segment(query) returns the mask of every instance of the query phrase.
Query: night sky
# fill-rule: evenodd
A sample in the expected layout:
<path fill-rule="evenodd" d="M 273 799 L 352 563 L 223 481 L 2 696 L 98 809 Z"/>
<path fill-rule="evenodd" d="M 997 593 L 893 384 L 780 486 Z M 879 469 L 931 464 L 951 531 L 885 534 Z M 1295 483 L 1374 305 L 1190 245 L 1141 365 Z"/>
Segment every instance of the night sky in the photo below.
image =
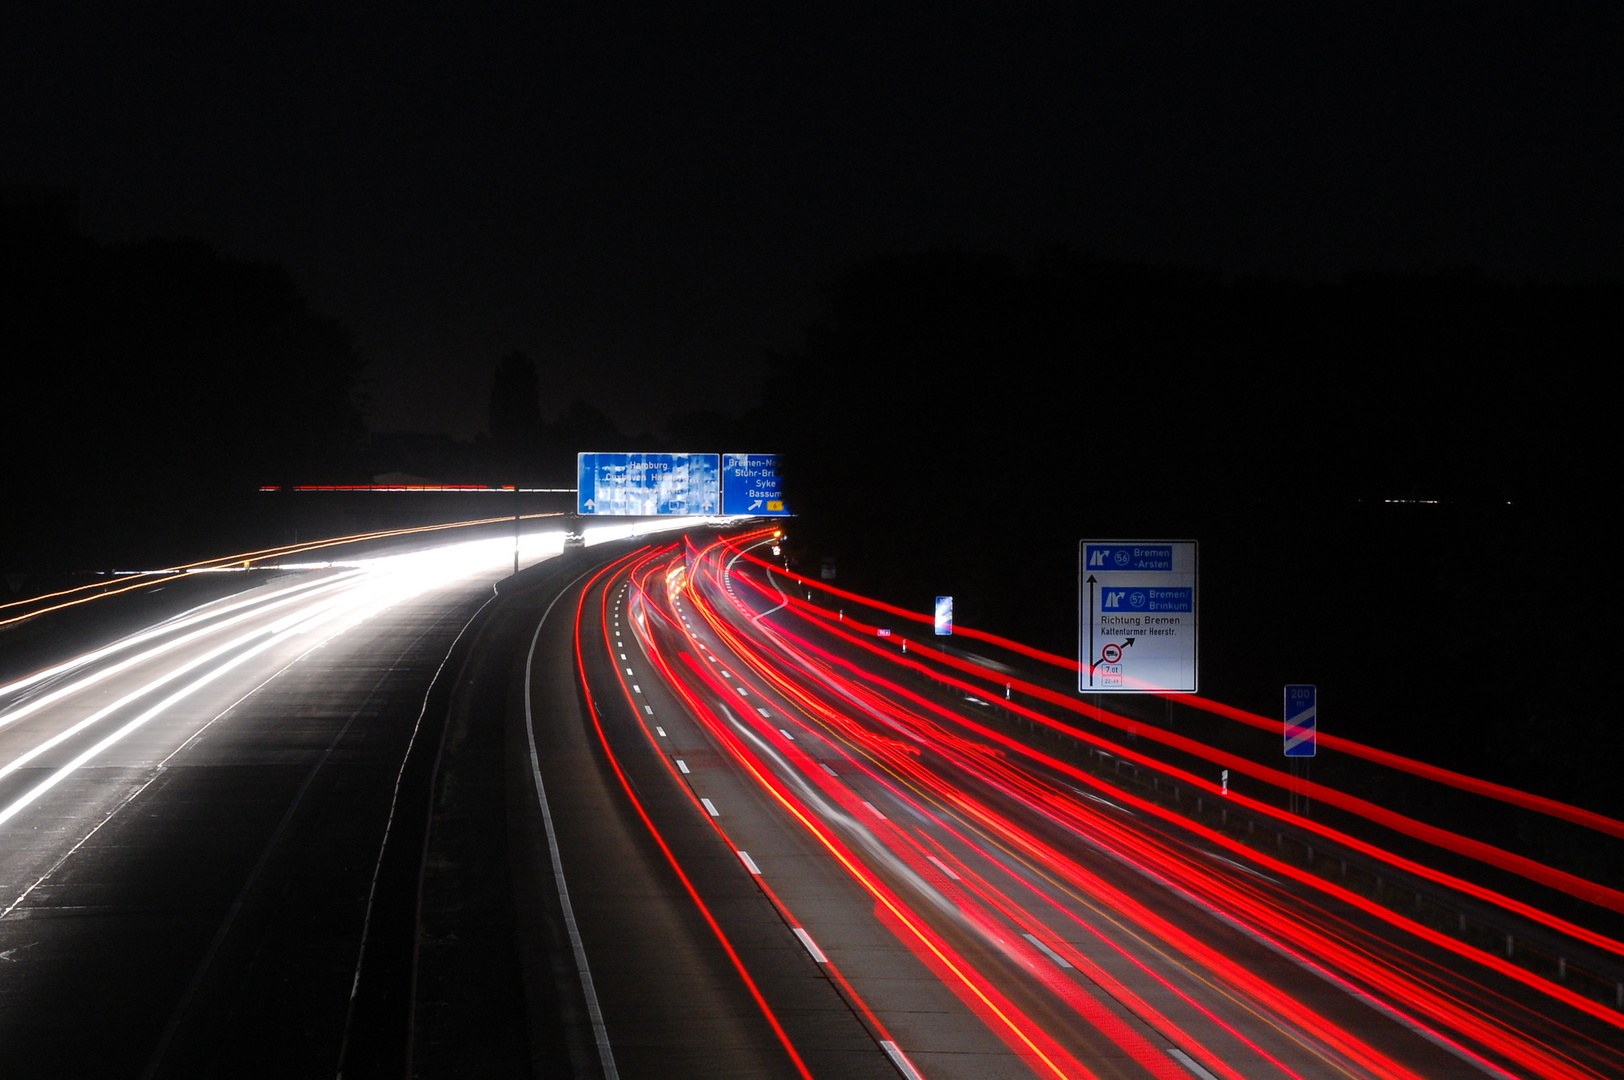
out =
<path fill-rule="evenodd" d="M 539 361 L 545 414 L 585 395 L 630 431 L 653 430 L 675 408 L 743 409 L 754 401 L 767 349 L 796 349 L 832 268 L 870 252 L 958 246 L 1023 256 L 1053 242 L 1112 256 L 1335 281 L 1349 266 L 1421 271 L 1469 267 L 1506 279 L 1618 279 L 1623 271 L 1624 39 L 1615 5 L 1500 4 L 1284 5 L 1271 13 L 1206 5 L 856 5 L 394 4 L 11 5 L 0 16 L 0 182 L 79 187 L 84 233 L 105 243 L 156 235 L 199 237 L 228 255 L 284 264 L 319 310 L 350 325 L 371 368 L 370 426 L 472 435 L 484 428 L 490 375 L 500 355 L 517 346 Z"/>

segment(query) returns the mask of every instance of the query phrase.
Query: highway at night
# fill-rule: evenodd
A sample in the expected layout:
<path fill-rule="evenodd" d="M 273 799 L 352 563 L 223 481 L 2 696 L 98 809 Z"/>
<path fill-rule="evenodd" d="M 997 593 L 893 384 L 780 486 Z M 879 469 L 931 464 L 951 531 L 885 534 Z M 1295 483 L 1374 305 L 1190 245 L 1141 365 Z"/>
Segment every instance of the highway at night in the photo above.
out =
<path fill-rule="evenodd" d="M 932 636 L 929 619 L 786 571 L 774 527 L 670 524 L 686 532 L 588 531 L 586 550 L 563 550 L 561 532 L 526 533 L 515 576 L 513 533 L 390 540 L 280 571 L 134 634 L 62 648 L 51 664 L 0 685 L 0 1049 L 8 1075 L 804 1077 L 1529 1078 L 1624 1077 L 1624 960 L 1618 891 L 1170 730 L 1158 698 L 1118 704 L 1075 693 L 1076 662 L 961 626 L 950 640 Z M 1337 748 L 1462 797 L 1493 799 L 1614 843 L 1624 831 L 1614 820 L 1343 742 Z M 1271 722 L 1189 695 L 1178 703 L 1242 727 Z M 1314 813 L 1288 810 L 1290 785 Z"/>
<path fill-rule="evenodd" d="M 932 1076 L 1606 1076 L 1620 1073 L 1617 1010 L 1439 931 L 1428 921 L 1370 901 L 1340 877 L 1304 869 L 1317 858 L 1298 827 L 1279 840 L 1265 806 L 1175 770 L 1120 769 L 1123 745 L 1051 740 L 1050 713 L 1001 701 L 1000 687 L 1016 682 L 1029 702 L 1040 687 L 937 652 L 927 636 L 906 653 L 901 631 L 880 637 L 871 612 L 806 602 L 809 593 L 761 560 L 770 536 L 693 553 L 631 558 L 583 594 L 580 640 L 596 730 L 617 757 L 657 754 L 689 805 L 650 823 L 655 831 L 713 827 L 716 843 L 738 853 L 731 874 L 751 879 L 900 1071 Z M 784 1070 L 817 1073 L 818 1034 L 781 1019 Z M 1364 866 L 1381 862 L 1381 849 L 1323 828 L 1306 836 L 1321 861 L 1353 852 Z M 1545 923 L 1616 957 L 1617 943 L 1549 918 Z M 1453 884 L 1493 903 L 1497 893 L 1439 874 L 1430 887 Z M 1502 905 L 1537 921 L 1540 913 L 1502 896 Z"/>

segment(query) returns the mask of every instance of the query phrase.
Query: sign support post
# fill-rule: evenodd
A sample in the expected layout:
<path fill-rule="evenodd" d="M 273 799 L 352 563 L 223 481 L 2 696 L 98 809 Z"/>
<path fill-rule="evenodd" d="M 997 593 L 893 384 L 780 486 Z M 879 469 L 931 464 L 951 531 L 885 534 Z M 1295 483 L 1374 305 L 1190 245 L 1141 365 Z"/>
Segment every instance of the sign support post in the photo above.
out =
<path fill-rule="evenodd" d="M 1289 760 L 1292 783 L 1290 812 L 1308 816 L 1309 802 L 1305 792 L 1300 791 L 1298 781 L 1307 777 L 1309 761 L 1317 754 L 1317 687 L 1311 684 L 1287 684 L 1284 689 L 1283 727 L 1284 753 Z"/>

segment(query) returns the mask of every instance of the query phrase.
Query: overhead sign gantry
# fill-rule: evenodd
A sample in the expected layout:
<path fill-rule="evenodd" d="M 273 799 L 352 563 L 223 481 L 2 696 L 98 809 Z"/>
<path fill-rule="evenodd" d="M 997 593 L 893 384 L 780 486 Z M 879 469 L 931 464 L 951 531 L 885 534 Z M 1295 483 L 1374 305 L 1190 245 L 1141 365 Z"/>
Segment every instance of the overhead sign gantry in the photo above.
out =
<path fill-rule="evenodd" d="M 759 516 L 789 516 L 778 471 L 778 458 L 776 454 L 755 454 L 723 453 L 722 458 L 722 506 L 724 515 Z"/>
<path fill-rule="evenodd" d="M 578 454 L 578 513 L 585 515 L 646 516 L 669 515 L 715 515 L 721 512 L 719 454 L 692 453 L 582 453 Z"/>

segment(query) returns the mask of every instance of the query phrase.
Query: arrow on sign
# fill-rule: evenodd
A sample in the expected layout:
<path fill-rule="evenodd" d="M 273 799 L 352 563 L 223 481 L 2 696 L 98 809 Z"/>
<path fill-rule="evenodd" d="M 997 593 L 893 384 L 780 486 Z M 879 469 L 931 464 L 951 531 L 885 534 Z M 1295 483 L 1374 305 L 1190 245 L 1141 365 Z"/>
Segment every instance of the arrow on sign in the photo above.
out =
<path fill-rule="evenodd" d="M 1091 573 L 1086 580 L 1089 587 L 1089 655 L 1090 662 L 1089 679 L 1089 685 L 1093 685 L 1095 668 L 1094 633 L 1095 620 L 1094 615 L 1094 596 L 1096 579 Z"/>

